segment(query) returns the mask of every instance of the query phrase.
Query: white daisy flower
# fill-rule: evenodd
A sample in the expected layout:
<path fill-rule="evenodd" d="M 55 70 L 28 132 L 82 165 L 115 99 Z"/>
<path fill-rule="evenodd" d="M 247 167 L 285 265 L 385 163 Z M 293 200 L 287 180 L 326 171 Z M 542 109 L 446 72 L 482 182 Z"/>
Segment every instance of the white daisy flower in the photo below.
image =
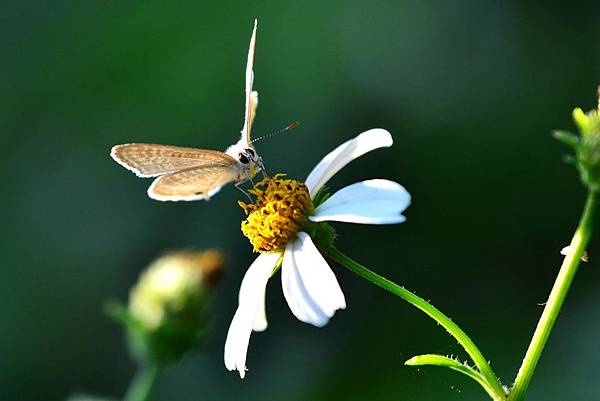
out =
<path fill-rule="evenodd" d="M 343 188 L 324 200 L 319 191 L 330 178 L 351 161 L 374 149 L 391 146 L 393 141 L 389 132 L 382 129 L 371 129 L 342 144 L 322 159 L 311 172 L 304 183 L 275 176 L 264 180 L 251 191 L 257 198 L 253 204 L 240 203 L 249 217 L 242 223 L 242 229 L 260 255 L 249 267 L 243 279 L 239 294 L 239 306 L 231 323 L 225 344 L 224 361 L 228 370 L 238 370 L 241 377 L 245 376 L 247 352 L 251 331 L 264 331 L 267 327 L 265 308 L 265 291 L 267 282 L 281 266 L 281 277 L 284 296 L 293 314 L 300 320 L 318 327 L 326 325 L 335 312 L 346 307 L 345 297 L 333 272 L 315 244 L 324 249 L 333 243 L 334 233 L 330 226 L 321 222 L 332 221 L 366 224 L 393 224 L 405 221 L 405 217 L 401 214 L 410 204 L 410 194 L 398 183 L 382 179 L 366 180 Z"/>

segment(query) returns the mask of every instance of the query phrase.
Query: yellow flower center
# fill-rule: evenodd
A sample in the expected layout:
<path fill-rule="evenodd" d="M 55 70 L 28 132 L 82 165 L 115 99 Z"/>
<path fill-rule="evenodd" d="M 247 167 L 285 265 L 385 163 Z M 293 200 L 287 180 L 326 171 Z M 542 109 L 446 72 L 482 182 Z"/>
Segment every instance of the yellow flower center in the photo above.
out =
<path fill-rule="evenodd" d="M 278 174 L 273 177 L 265 178 L 254 186 L 250 193 L 256 197 L 254 203 L 247 204 L 243 202 L 238 202 L 248 217 L 242 222 L 241 229 L 243 233 L 250 241 L 255 251 L 266 253 L 282 251 L 286 245 L 307 222 L 307 217 L 315 210 L 308 189 L 305 184 L 295 180 L 283 179 L 284 174 Z"/>

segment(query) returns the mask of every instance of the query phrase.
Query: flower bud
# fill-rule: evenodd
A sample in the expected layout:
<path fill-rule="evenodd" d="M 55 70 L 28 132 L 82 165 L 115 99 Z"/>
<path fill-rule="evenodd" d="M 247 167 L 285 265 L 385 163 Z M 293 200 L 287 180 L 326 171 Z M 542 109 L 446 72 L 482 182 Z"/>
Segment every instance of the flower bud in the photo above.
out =
<path fill-rule="evenodd" d="M 208 297 L 218 278 L 223 264 L 223 255 L 217 251 L 209 250 L 204 252 L 180 251 L 168 253 L 154 261 L 141 275 L 137 284 L 132 288 L 126 313 L 127 318 L 122 320 L 126 322 L 131 349 L 138 359 L 163 364 L 177 361 L 201 340 L 208 320 Z"/>
<path fill-rule="evenodd" d="M 589 189 L 595 191 L 600 191 L 600 86 L 598 91 L 599 99 L 599 108 L 586 113 L 580 108 L 574 109 L 573 114 L 574 121 L 580 133 L 579 137 L 567 132 L 561 131 L 555 132 L 555 137 L 573 148 L 576 154 L 576 164 L 580 172 L 582 180 Z"/>

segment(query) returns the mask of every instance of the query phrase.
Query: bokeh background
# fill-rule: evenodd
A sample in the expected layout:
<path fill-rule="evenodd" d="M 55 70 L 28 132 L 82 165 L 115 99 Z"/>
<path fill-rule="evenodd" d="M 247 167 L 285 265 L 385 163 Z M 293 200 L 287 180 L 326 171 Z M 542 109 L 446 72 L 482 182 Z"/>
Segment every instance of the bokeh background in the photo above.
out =
<path fill-rule="evenodd" d="M 317 161 L 338 144 L 371 127 L 385 127 L 394 134 L 395 145 L 353 162 L 330 182 L 334 189 L 361 179 L 384 177 L 402 182 L 414 196 L 406 224 L 386 227 L 338 225 L 339 247 L 355 259 L 426 297 L 457 321 L 475 339 L 506 385 L 512 383 L 562 258 L 558 251 L 568 243 L 583 204 L 584 191 L 573 168 L 561 162 L 568 149 L 550 138 L 552 128 L 573 128 L 570 117 L 572 107 L 594 108 L 600 76 L 600 3 L 593 1 L 572 3 L 504 1 L 433 2 L 427 1 L 260 2 L 44 1 L 5 1 L 0 14 L 0 144 L 3 192 L 0 346 L 0 389 L 4 400 L 63 400 L 75 392 L 121 397 L 134 371 L 119 328 L 102 314 L 101 304 L 109 296 L 125 300 L 140 271 L 156 256 L 169 249 L 219 247 L 227 254 L 226 276 L 214 296 L 214 320 L 206 351 L 190 356 L 160 377 L 154 400 L 486 400 L 485 394 L 472 381 L 452 372 L 434 368 L 416 369 L 403 366 L 405 360 L 418 353 L 464 354 L 456 343 L 422 313 L 335 265 L 349 305 L 321 330 L 295 320 L 285 304 L 278 279 L 268 287 L 269 330 L 252 337 L 246 380 L 223 368 L 222 349 L 243 273 L 255 256 L 239 229 L 242 212 L 235 203 L 242 195 L 230 185 L 209 202 L 163 203 L 150 200 L 144 192 L 151 181 L 139 179 L 110 160 L 109 151 L 113 144 L 138 141 L 222 149 L 236 141 L 242 124 L 244 63 L 254 16 L 259 18 L 254 86 L 262 96 L 253 132 L 263 135 L 298 119 L 302 128 L 257 144 L 269 168 L 303 179 Z M 590 247 L 591 261 L 581 268 L 531 385 L 530 400 L 600 400 L 600 342 L 600 267 L 597 237 Z"/>

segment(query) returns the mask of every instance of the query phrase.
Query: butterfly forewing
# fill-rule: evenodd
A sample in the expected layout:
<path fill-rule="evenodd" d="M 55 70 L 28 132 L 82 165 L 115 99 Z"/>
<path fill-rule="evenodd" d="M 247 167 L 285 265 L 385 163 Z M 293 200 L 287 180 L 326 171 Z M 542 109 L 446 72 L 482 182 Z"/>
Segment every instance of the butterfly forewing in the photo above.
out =
<path fill-rule="evenodd" d="M 246 94 L 245 103 L 245 120 L 242 132 L 242 139 L 248 146 L 250 143 L 250 132 L 256 109 L 257 101 L 257 93 L 252 91 L 253 81 L 254 77 L 253 66 L 256 39 L 257 21 L 255 21 L 248 52 L 245 79 L 245 96 Z"/>
<path fill-rule="evenodd" d="M 148 195 L 152 198 L 158 200 L 188 200 L 208 199 L 217 192 L 219 191 L 222 186 L 228 183 L 239 179 L 236 169 L 231 166 L 228 168 L 221 166 L 206 166 L 204 167 L 192 168 L 165 175 L 157 178 L 148 189 Z"/>
<path fill-rule="evenodd" d="M 249 102 L 248 124 L 248 140 L 250 144 L 251 142 L 249 133 L 252 127 L 256 113 L 257 108 L 258 104 L 258 92 L 256 91 L 252 91 L 251 94 Z"/>
<path fill-rule="evenodd" d="M 111 152 L 113 159 L 139 176 L 144 177 L 152 177 L 191 168 L 206 166 L 217 166 L 228 167 L 235 166 L 236 162 L 232 157 L 224 153 L 218 151 L 156 144 L 138 144 L 134 143 L 114 146 Z"/>

